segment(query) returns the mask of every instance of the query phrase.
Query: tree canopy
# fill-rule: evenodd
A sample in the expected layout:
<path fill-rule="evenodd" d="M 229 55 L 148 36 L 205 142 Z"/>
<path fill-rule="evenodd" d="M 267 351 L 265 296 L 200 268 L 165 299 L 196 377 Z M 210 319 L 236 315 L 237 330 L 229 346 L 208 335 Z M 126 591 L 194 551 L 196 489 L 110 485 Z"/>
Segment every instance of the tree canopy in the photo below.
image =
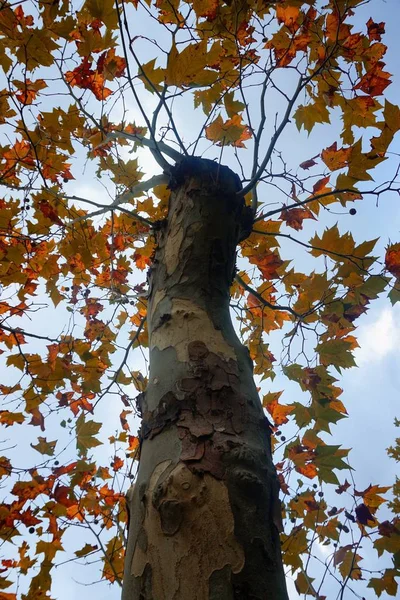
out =
<path fill-rule="evenodd" d="M 348 451 L 336 436 L 335 424 L 348 415 L 340 380 L 343 370 L 355 367 L 356 327 L 374 299 L 385 293 L 393 304 L 400 300 L 400 242 L 385 240 L 385 255 L 374 252 L 378 239 L 361 239 L 356 223 L 358 209 L 386 197 L 398 200 L 400 161 L 391 144 L 400 127 L 400 108 L 384 97 L 392 78 L 385 65 L 385 24 L 372 19 L 360 22 L 358 9 L 365 9 L 366 0 L 84 0 L 34 0 L 0 3 L 0 129 L 2 136 L 0 159 L 0 340 L 2 356 L 0 474 L 4 501 L 0 507 L 1 566 L 0 600 L 51 598 L 54 567 L 72 561 L 101 564 L 99 578 L 121 585 L 126 527 L 125 492 L 134 478 L 140 447 L 136 398 L 147 386 L 147 277 L 155 254 L 155 234 L 166 217 L 174 164 L 188 156 L 201 156 L 231 167 L 240 177 L 246 207 L 230 300 L 237 329 L 250 354 L 263 405 L 271 422 L 283 515 L 282 549 L 285 568 L 298 593 L 318 598 L 367 593 L 396 596 L 400 565 L 400 482 L 382 482 L 374 472 L 369 487 L 359 490 Z M 291 392 L 272 391 L 275 374 L 286 376 Z M 390 457 L 399 461 L 399 441 L 388 440 Z M 379 180 L 383 162 L 391 174 Z"/>

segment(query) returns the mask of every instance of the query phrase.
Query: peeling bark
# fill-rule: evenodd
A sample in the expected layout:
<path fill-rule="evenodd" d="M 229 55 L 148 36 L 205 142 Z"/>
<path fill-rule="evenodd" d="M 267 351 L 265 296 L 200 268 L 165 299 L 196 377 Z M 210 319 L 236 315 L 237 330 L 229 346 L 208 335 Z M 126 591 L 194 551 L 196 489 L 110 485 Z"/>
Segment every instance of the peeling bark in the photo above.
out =
<path fill-rule="evenodd" d="M 140 467 L 135 488 L 128 501 L 130 521 L 122 600 L 287 600 L 279 543 L 280 510 L 277 479 L 271 458 L 269 425 L 262 408 L 253 379 L 252 364 L 247 350 L 237 338 L 229 315 L 229 290 L 234 275 L 236 247 L 241 235 L 245 213 L 243 201 L 236 196 L 241 181 L 228 168 L 204 159 L 186 158 L 175 167 L 170 185 L 172 190 L 167 221 L 158 233 L 157 250 L 151 271 L 148 316 L 150 352 L 149 386 L 139 400 L 142 415 Z"/>

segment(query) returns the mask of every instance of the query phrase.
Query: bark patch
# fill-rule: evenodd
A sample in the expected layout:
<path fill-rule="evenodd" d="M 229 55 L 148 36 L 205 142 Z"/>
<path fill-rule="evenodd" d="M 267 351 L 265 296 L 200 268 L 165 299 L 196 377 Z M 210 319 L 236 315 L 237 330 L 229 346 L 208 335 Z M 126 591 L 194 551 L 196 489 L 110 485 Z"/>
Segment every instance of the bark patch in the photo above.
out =
<path fill-rule="evenodd" d="M 143 526 L 147 532 L 147 547 L 145 552 L 137 543 L 134 551 L 131 574 L 136 577 L 142 577 L 146 570 L 151 570 L 152 598 L 173 600 L 204 600 L 209 597 L 209 581 L 215 571 L 220 571 L 229 565 L 229 572 L 238 573 L 244 566 L 244 554 L 234 535 L 234 522 L 226 484 L 207 474 L 200 476 L 192 473 L 183 463 L 179 463 L 165 476 L 168 465 L 162 462 L 153 472 L 146 494 L 146 510 Z"/>
<path fill-rule="evenodd" d="M 168 321 L 162 320 L 154 325 L 154 329 L 151 334 L 151 338 L 150 343 L 152 348 L 156 347 L 161 351 L 171 346 L 175 348 L 178 360 L 184 362 L 189 361 L 189 343 L 194 340 L 201 342 L 207 347 L 209 351 L 227 359 L 231 359 L 236 360 L 234 348 L 228 344 L 219 330 L 216 330 L 211 320 L 206 311 L 190 300 L 181 298 L 172 299 L 170 317 Z"/>

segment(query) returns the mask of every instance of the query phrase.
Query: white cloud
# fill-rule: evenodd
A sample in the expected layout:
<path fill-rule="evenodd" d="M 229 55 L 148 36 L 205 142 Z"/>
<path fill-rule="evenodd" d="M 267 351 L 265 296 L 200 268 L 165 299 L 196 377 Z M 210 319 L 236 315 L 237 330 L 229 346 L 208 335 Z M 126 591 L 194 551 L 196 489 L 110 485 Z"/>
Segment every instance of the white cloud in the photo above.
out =
<path fill-rule="evenodd" d="M 397 306 L 396 308 L 385 308 L 379 314 L 376 320 L 363 326 L 358 329 L 358 339 L 360 348 L 356 349 L 355 354 L 356 363 L 360 366 L 364 366 L 368 363 L 375 362 L 386 357 L 400 346 L 400 312 Z"/>

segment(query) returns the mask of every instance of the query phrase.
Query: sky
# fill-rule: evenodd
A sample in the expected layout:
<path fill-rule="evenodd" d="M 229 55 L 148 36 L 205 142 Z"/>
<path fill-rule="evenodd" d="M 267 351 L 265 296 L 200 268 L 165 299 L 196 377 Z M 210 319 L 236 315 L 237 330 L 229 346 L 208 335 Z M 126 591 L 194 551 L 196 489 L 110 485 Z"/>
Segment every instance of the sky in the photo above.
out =
<path fill-rule="evenodd" d="M 349 419 L 341 420 L 334 430 L 334 443 L 353 448 L 350 457 L 358 490 L 365 489 L 370 483 L 391 484 L 397 471 L 395 463 L 387 458 L 386 449 L 398 434 L 393 425 L 394 416 L 400 417 L 398 394 L 400 384 L 400 306 L 391 307 L 389 299 L 382 297 L 373 303 L 369 311 L 358 320 L 357 334 L 360 346 L 356 353 L 357 368 L 344 372 L 339 382 L 344 391 L 344 402 L 349 413 Z M 341 228 L 351 228 L 355 239 L 359 241 L 381 237 L 378 247 L 381 257 L 388 242 L 400 241 L 400 205 L 398 196 L 388 195 L 380 198 L 380 206 L 376 207 L 372 198 L 357 205 L 357 216 L 350 217 L 347 210 L 339 210 L 323 223 L 330 226 L 338 220 Z M 97 568 L 74 564 L 62 564 L 54 573 L 53 597 L 59 600 L 79 600 L 85 592 L 101 600 L 117 600 L 120 596 L 119 587 L 97 582 Z M 386 61 L 394 82 L 387 90 L 387 98 L 397 104 L 400 97 L 400 44 L 398 30 L 400 19 L 400 0 L 373 0 L 358 11 L 360 22 L 366 22 L 370 16 L 376 21 L 386 20 L 385 42 L 389 48 Z M 334 126 L 323 130 L 318 128 L 308 137 L 304 134 L 294 137 L 290 134 L 282 137 L 282 148 L 295 155 L 296 165 L 321 150 L 321 135 L 327 135 L 330 143 Z M 86 180 L 70 183 L 69 192 L 91 199 L 97 199 L 105 194 L 104 188 L 89 172 Z M 202 116 L 199 112 L 194 119 L 191 106 L 183 105 L 178 114 L 177 125 L 189 137 L 198 130 Z M 120 407 L 116 408 L 115 399 L 111 397 L 101 406 L 95 420 L 104 420 L 109 432 L 118 426 Z M 298 399 L 299 390 L 279 374 L 273 382 L 264 383 L 262 393 L 285 389 L 284 401 L 289 403 Z M 54 321 L 38 314 L 35 324 L 36 331 L 52 333 L 57 322 L 62 323 L 65 315 L 59 308 Z M 24 461 L 27 455 L 38 460 L 29 446 L 30 440 L 17 439 L 19 457 L 23 446 Z M 385 163 L 377 171 L 377 181 L 391 176 L 390 166 Z M 271 350 L 279 356 L 280 350 L 278 336 L 271 336 Z M 314 231 L 313 223 L 305 222 L 304 239 L 308 239 Z M 105 445 L 98 450 L 106 462 L 113 449 Z M 143 362 L 138 356 L 130 367 L 134 369 L 143 368 Z M 140 122 L 139 110 L 132 104 L 129 108 L 131 114 Z M 142 166 L 151 172 L 153 166 L 147 154 Z M 152 112 L 155 100 L 150 98 L 145 110 Z M 294 599 L 298 597 L 289 580 L 290 598 Z M 400 152 L 399 141 L 391 150 Z M 327 550 L 320 548 L 321 558 Z M 135 23 L 136 30 L 140 31 L 140 23 Z M 1 377 L 10 377 L 4 370 Z M 87 587 L 87 583 L 93 583 L 93 587 Z M 308 258 L 304 255 L 304 266 Z M 126 158 L 132 158 L 126 151 Z M 69 443 L 67 433 L 65 443 Z"/>

